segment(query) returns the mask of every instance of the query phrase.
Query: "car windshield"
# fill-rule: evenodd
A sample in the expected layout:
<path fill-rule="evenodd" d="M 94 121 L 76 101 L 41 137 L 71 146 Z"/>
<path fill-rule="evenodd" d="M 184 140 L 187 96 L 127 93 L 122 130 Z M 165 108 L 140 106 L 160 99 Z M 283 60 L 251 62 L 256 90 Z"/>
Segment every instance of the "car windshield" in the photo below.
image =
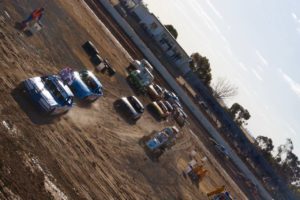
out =
<path fill-rule="evenodd" d="M 157 137 L 156 137 L 160 143 L 162 143 L 168 139 L 168 136 L 165 134 L 161 132 L 159 133 L 158 133 Z"/>
<path fill-rule="evenodd" d="M 132 97 L 128 97 L 129 104 L 130 103 L 133 107 L 133 108 L 139 112 L 143 112 L 144 110 L 144 109 L 140 102 L 138 102 L 138 100 L 136 98 Z"/>
<path fill-rule="evenodd" d="M 173 109 L 172 105 L 167 101 L 164 102 L 164 103 L 167 108 L 170 113 Z"/>
<path fill-rule="evenodd" d="M 155 83 L 154 88 L 159 94 L 162 94 L 163 92 L 162 88 L 158 85 L 156 84 Z"/>
<path fill-rule="evenodd" d="M 94 79 L 89 75 L 88 71 L 82 71 L 81 73 L 80 71 L 80 76 L 84 83 L 88 86 L 90 90 L 96 93 L 99 93 L 100 90 L 98 89 L 100 89 L 98 85 Z"/>
<path fill-rule="evenodd" d="M 166 106 L 163 102 L 159 101 L 161 102 L 158 102 L 158 104 L 164 112 L 168 112 L 168 110 Z"/>
<path fill-rule="evenodd" d="M 172 128 L 165 128 L 165 130 L 164 130 L 169 136 L 173 137 L 174 136 L 174 132 L 173 132 Z"/>

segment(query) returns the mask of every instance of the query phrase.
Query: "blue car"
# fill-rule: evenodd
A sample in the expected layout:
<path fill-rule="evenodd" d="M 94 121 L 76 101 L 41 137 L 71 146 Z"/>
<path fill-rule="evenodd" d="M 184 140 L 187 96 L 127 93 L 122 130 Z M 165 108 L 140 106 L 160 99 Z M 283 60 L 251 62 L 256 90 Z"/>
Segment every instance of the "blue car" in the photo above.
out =
<path fill-rule="evenodd" d="M 154 151 L 154 150 L 170 146 L 173 141 L 175 141 L 176 134 L 180 131 L 174 126 L 173 127 L 169 127 L 165 128 L 161 131 L 158 132 L 153 135 L 151 139 L 150 139 L 146 142 L 146 146 L 147 146 L 149 150 Z"/>
<path fill-rule="evenodd" d="M 101 83 L 100 82 L 93 73 L 87 70 L 84 70 L 80 71 L 74 71 L 73 74 L 73 80 L 68 84 L 75 96 L 81 100 L 92 101 L 94 101 L 100 97 L 103 96 L 103 88 Z"/>
<path fill-rule="evenodd" d="M 28 95 L 31 100 L 36 104 L 43 113 L 54 115 L 64 113 L 68 111 L 73 105 L 73 94 L 68 86 L 63 83 L 59 76 L 53 75 L 48 75 L 50 76 L 35 77 L 28 79 L 23 82 L 24 90 Z"/>

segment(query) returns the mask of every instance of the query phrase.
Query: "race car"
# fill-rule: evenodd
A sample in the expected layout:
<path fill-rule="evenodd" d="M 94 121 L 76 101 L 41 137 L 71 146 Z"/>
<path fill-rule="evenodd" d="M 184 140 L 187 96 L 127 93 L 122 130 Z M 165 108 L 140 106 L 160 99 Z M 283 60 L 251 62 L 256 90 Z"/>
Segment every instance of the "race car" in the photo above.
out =
<path fill-rule="evenodd" d="M 177 135 L 179 131 L 177 128 L 178 127 L 172 126 L 174 127 L 168 127 L 156 133 L 146 142 L 146 146 L 147 146 L 149 150 L 153 151 L 155 150 L 159 150 L 163 151 L 166 149 L 164 148 L 169 148 L 173 145 L 174 145 L 176 139 L 176 135 Z"/>
<path fill-rule="evenodd" d="M 87 101 L 91 102 L 96 100 L 100 97 L 103 96 L 103 87 L 101 83 L 95 75 L 91 72 L 87 70 L 75 71 L 69 68 L 64 68 L 60 73 L 60 75 L 64 81 L 71 89 L 75 96 L 81 100 Z"/>
<path fill-rule="evenodd" d="M 71 109 L 73 105 L 73 96 L 74 96 L 72 92 L 68 86 L 64 84 L 60 77 L 56 75 L 47 75 L 49 76 L 36 77 L 30 78 L 22 82 L 23 90 L 38 108 L 40 110 L 44 113 L 52 115 L 64 113 Z"/>

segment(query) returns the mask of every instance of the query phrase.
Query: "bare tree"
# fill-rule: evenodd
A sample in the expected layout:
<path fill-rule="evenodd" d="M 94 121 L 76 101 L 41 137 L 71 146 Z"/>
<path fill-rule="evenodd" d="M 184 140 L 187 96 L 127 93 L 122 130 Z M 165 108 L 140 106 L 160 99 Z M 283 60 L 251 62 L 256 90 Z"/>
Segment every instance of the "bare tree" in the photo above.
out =
<path fill-rule="evenodd" d="M 238 88 L 232 84 L 227 80 L 223 78 L 218 78 L 217 82 L 216 83 L 212 85 L 213 90 L 213 94 L 215 98 L 220 99 L 224 99 L 232 97 L 237 95 L 238 93 Z"/>

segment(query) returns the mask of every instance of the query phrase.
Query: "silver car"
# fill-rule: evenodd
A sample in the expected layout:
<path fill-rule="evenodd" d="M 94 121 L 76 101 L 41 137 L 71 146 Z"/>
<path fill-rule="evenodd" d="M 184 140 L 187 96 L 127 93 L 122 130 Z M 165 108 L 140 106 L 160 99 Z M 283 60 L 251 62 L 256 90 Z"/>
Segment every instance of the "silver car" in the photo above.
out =
<path fill-rule="evenodd" d="M 133 96 L 128 96 L 130 97 L 123 97 L 116 102 L 116 106 L 128 117 L 132 120 L 137 121 L 142 115 L 144 111 L 144 107 L 142 103 L 139 101 L 137 97 Z"/>

